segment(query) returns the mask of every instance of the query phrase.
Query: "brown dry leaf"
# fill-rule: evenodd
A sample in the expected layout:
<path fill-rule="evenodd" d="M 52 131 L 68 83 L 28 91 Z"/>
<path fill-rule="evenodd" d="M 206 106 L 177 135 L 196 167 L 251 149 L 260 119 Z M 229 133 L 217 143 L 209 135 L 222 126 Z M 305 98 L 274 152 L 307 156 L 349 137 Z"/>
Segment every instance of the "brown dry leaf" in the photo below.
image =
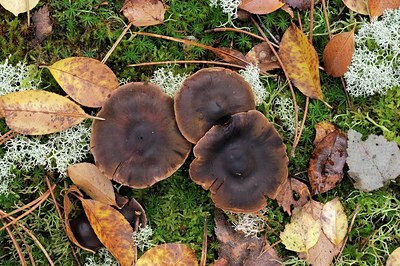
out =
<path fill-rule="evenodd" d="M 368 0 L 342 0 L 345 5 L 350 9 L 357 13 L 365 15 L 367 15 L 369 14 L 368 9 Z"/>
<path fill-rule="evenodd" d="M 335 256 L 339 254 L 342 245 L 334 245 L 326 236 L 326 235 L 322 232 L 315 246 L 314 246 L 308 250 L 308 253 L 303 252 L 299 254 L 299 258 L 306 260 L 310 265 L 315 266 L 328 266 L 332 265 L 333 260 Z"/>
<path fill-rule="evenodd" d="M 52 65 L 47 67 L 62 89 L 77 102 L 85 106 L 92 107 L 101 107 L 106 100 L 113 91 L 118 88 L 119 84 L 116 76 L 109 67 L 97 60 L 85 57 L 70 57 L 56 62 Z"/>
<path fill-rule="evenodd" d="M 321 214 L 321 218 L 322 227 L 323 231 L 327 237 L 334 245 L 338 246 L 344 239 L 347 233 L 348 226 L 348 222 L 346 214 L 342 205 L 338 198 L 335 198 L 325 204 L 322 210 Z"/>
<path fill-rule="evenodd" d="M 300 10 L 309 9 L 311 8 L 311 1 L 309 0 L 280 0 L 283 2 L 287 4 L 292 7 L 297 8 Z"/>
<path fill-rule="evenodd" d="M 60 131 L 78 124 L 82 122 L 86 118 L 91 118 L 78 105 L 69 99 L 54 93 L 41 90 L 28 90 L 26 91 L 15 92 L 4 95 L 0 98 L 2 108 L 5 114 L 6 122 L 10 129 L 18 133 L 30 135 L 39 135 L 48 134 Z"/>
<path fill-rule="evenodd" d="M 67 174 L 71 179 L 75 185 L 76 185 L 81 189 L 89 196 L 93 199 L 108 205 L 118 206 L 116 202 L 115 194 L 113 188 L 111 181 L 100 172 L 96 165 L 88 163 L 80 163 L 69 166 L 67 169 Z"/>
<path fill-rule="evenodd" d="M 371 18 L 372 17 L 376 17 L 381 16 L 384 12 L 385 10 L 390 9 L 396 9 L 400 7 L 400 0 L 369 0 L 368 2 L 368 6 Z"/>
<path fill-rule="evenodd" d="M 99 239 L 103 244 L 119 262 L 123 266 L 130 266 L 133 264 L 134 258 L 133 230 L 131 226 L 124 216 L 111 206 L 102 203 L 94 200 L 80 198 L 83 207 L 91 226 Z"/>
<path fill-rule="evenodd" d="M 316 134 L 313 144 L 316 145 L 322 141 L 328 134 L 338 129 L 331 123 L 327 121 L 323 121 L 314 125 L 316 132 Z"/>
<path fill-rule="evenodd" d="M 72 185 L 65 194 L 64 197 L 63 201 L 64 217 L 64 221 L 65 225 L 66 233 L 71 242 L 83 249 L 90 252 L 95 253 L 95 251 L 84 247 L 79 243 L 75 237 L 70 225 L 69 216 L 72 208 L 72 204 L 69 198 L 69 194 L 75 194 L 81 197 L 83 197 L 82 193 L 79 190 L 75 185 Z"/>
<path fill-rule="evenodd" d="M 196 256 L 193 250 L 189 247 L 183 244 L 175 243 L 169 243 L 167 244 L 163 244 L 152 248 L 147 251 L 140 257 L 135 266 L 197 266 L 198 264 Z"/>
<path fill-rule="evenodd" d="M 318 65 L 319 67 L 318 56 L 313 46 L 309 43 L 308 39 L 300 29 L 296 25 L 292 24 L 286 31 L 283 36 L 280 45 L 279 54 L 291 80 L 296 87 L 305 95 L 311 98 L 316 99 L 323 100 L 323 95 L 321 89 Z"/>
<path fill-rule="evenodd" d="M 323 60 L 325 65 L 325 69 L 326 73 L 334 77 L 340 77 L 346 73 L 350 65 L 354 51 L 354 28 L 352 31 L 346 32 L 341 33 L 335 36 L 329 41 L 324 50 L 323 55 Z"/>
<path fill-rule="evenodd" d="M 41 43 L 45 38 L 51 34 L 53 28 L 53 24 L 50 18 L 50 14 L 49 9 L 47 4 L 41 8 L 34 13 L 32 17 L 32 19 L 35 29 L 35 38 L 34 42 L 37 43 Z"/>
<path fill-rule="evenodd" d="M 147 26 L 156 25 L 160 24 L 164 22 L 164 15 L 168 7 L 163 1 L 159 0 L 125 0 L 124 4 L 121 10 L 120 10 L 123 14 L 128 20 L 130 22 L 135 26 L 139 27 L 140 26 Z"/>
<path fill-rule="evenodd" d="M 343 168 L 345 164 L 347 156 L 347 139 L 346 135 L 338 130 L 335 130 L 327 135 L 324 139 L 317 144 L 312 154 L 308 171 L 308 175 L 313 195 L 323 193 L 335 187 L 343 178 Z"/>
<path fill-rule="evenodd" d="M 291 7 L 287 4 L 286 4 L 280 8 L 282 9 L 282 10 L 289 14 L 292 19 L 294 18 L 294 13 Z"/>
<path fill-rule="evenodd" d="M 11 12 L 16 16 L 21 13 L 24 13 L 28 11 L 28 6 L 30 11 L 32 9 L 38 4 L 39 0 L 0 0 L 0 5 L 1 5 L 7 10 Z"/>
<path fill-rule="evenodd" d="M 398 247 L 398 248 L 394 250 L 388 258 L 387 263 L 386 261 L 386 266 L 396 266 L 400 265 L 400 247 Z"/>
<path fill-rule="evenodd" d="M 0 118 L 4 118 L 5 117 L 5 113 L 3 109 L 4 109 L 1 98 L 1 95 L 0 98 Z"/>
<path fill-rule="evenodd" d="M 226 62 L 239 65 L 241 66 L 245 66 L 248 64 L 244 63 L 247 61 L 245 57 L 240 51 L 230 48 L 224 47 L 220 47 L 222 48 L 217 48 L 212 50 L 216 56 L 217 56 Z"/>
<path fill-rule="evenodd" d="M 282 207 L 284 211 L 291 215 L 291 207 L 301 207 L 306 204 L 310 197 L 310 193 L 307 186 L 302 182 L 294 178 L 289 178 L 281 185 L 281 189 L 276 199 L 278 203 Z M 298 197 L 298 201 L 294 198 L 293 193 L 296 193 Z"/>
<path fill-rule="evenodd" d="M 214 263 L 210 264 L 210 266 L 229 266 L 228 261 L 226 259 L 222 258 L 215 260 Z"/>
<path fill-rule="evenodd" d="M 253 64 L 253 65 L 257 65 L 260 70 L 263 71 L 271 71 L 269 70 L 280 68 L 280 66 L 275 56 L 266 41 L 261 43 L 256 45 L 246 54 L 245 59 L 247 61 Z"/>
<path fill-rule="evenodd" d="M 278 0 L 242 0 L 239 6 L 239 8 L 247 11 L 253 14 L 255 14 L 262 15 L 271 13 L 282 7 L 285 4 Z"/>

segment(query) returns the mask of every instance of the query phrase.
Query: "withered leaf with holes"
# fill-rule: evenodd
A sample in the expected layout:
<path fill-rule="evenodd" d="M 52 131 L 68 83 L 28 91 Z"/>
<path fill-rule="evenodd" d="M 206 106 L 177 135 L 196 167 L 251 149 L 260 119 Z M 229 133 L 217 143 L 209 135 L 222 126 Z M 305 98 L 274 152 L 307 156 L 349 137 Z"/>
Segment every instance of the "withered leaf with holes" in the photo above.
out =
<path fill-rule="evenodd" d="M 278 204 L 282 207 L 284 211 L 291 215 L 291 207 L 301 207 L 306 204 L 310 197 L 310 193 L 307 186 L 302 182 L 294 178 L 288 178 L 282 186 L 276 198 Z M 298 197 L 296 200 L 292 193 L 296 193 Z"/>
<path fill-rule="evenodd" d="M 53 28 L 53 24 L 50 18 L 50 14 L 48 5 L 45 5 L 34 13 L 32 17 L 33 24 L 35 28 L 35 38 L 34 42 L 39 43 L 41 43 L 45 38 L 51 34 Z"/>
<path fill-rule="evenodd" d="M 164 15 L 168 7 L 164 3 L 162 0 L 125 0 L 124 4 L 121 10 L 123 14 L 128 20 L 130 22 L 135 26 L 139 27 L 140 26 L 148 26 L 160 24 L 164 22 Z"/>
<path fill-rule="evenodd" d="M 260 70 L 263 71 L 269 71 L 275 69 L 280 68 L 280 66 L 274 54 L 267 43 L 268 42 L 263 42 L 254 46 L 245 56 L 246 60 L 254 65 L 257 65 Z"/>

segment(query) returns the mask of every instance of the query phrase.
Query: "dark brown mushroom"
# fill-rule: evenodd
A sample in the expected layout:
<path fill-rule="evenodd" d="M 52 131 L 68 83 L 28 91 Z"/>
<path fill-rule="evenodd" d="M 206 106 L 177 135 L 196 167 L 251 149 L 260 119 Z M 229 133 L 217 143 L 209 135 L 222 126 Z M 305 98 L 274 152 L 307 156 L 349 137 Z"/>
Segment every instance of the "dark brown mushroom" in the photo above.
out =
<path fill-rule="evenodd" d="M 97 165 L 102 172 L 109 178 L 121 184 L 136 188 L 145 188 L 172 175 L 184 162 L 190 151 L 191 145 L 181 134 L 176 124 L 173 109 L 173 100 L 161 91 L 158 86 L 147 83 L 129 83 L 118 88 L 105 103 L 98 116 L 104 118 L 104 121 L 94 120 L 91 138 L 91 149 Z"/>
<path fill-rule="evenodd" d="M 217 67 L 214 68 L 202 69 L 185 80 L 175 97 L 174 109 L 178 126 L 185 138 L 194 144 L 213 126 L 233 114 L 255 109 L 255 99 L 250 85 L 237 73 L 231 70 Z"/>
<path fill-rule="evenodd" d="M 239 113 L 231 116 L 231 119 L 224 124 L 213 126 L 198 142 L 194 148 L 194 154 L 196 158 L 191 164 L 189 173 L 193 181 L 200 185 L 205 189 L 210 189 L 212 199 L 217 207 L 227 211 L 246 213 L 258 211 L 266 206 L 265 195 L 273 199 L 275 198 L 282 183 L 287 179 L 288 171 L 288 158 L 286 154 L 286 148 L 281 138 L 271 123 L 267 120 L 263 114 L 257 111 L 251 111 Z"/>

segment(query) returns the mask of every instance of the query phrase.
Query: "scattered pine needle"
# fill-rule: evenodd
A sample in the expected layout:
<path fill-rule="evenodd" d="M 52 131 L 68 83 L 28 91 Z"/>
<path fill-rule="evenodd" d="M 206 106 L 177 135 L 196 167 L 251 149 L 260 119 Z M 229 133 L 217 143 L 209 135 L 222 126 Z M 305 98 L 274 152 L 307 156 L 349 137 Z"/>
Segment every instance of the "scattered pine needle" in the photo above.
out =
<path fill-rule="evenodd" d="M 238 65 L 224 62 L 213 61 L 197 60 L 177 60 L 175 61 L 167 61 L 151 62 L 147 62 L 135 64 L 126 65 L 129 67 L 137 67 L 148 66 L 166 64 L 211 64 L 225 66 L 243 69 L 246 67 Z"/>
<path fill-rule="evenodd" d="M 20 259 L 21 265 L 26 266 L 27 264 L 23 254 L 22 250 L 20 246 L 16 240 L 15 237 L 12 232 L 9 228 L 6 228 L 6 230 L 11 239 L 13 244 L 17 251 L 18 255 Z"/>
<path fill-rule="evenodd" d="M 203 237 L 202 248 L 202 253 L 200 262 L 200 266 L 206 266 L 207 254 L 207 223 L 208 225 L 207 212 L 204 217 Z"/>

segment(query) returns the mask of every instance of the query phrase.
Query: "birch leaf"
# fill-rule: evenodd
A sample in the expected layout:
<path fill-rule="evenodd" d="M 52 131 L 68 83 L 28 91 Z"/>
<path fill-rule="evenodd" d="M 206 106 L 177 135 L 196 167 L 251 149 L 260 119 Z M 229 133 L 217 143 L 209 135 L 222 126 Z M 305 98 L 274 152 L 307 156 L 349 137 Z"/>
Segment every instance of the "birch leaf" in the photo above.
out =
<path fill-rule="evenodd" d="M 364 15 L 368 15 L 369 14 L 368 9 L 368 0 L 342 0 L 345 5 L 350 9 L 357 13 Z"/>
<path fill-rule="evenodd" d="M 335 198 L 325 204 L 322 210 L 321 215 L 322 228 L 324 233 L 333 244 L 337 246 L 342 242 L 345 237 L 347 233 L 348 223 L 347 217 L 345 213 L 344 208 L 338 198 Z"/>
<path fill-rule="evenodd" d="M 399 247 L 393 251 L 389 257 L 386 263 L 386 266 L 396 266 L 400 265 L 400 247 Z"/>
<path fill-rule="evenodd" d="M 164 15 L 168 7 L 164 3 L 163 1 L 159 0 L 125 0 L 124 4 L 121 10 L 123 14 L 128 20 L 130 22 L 135 26 L 139 27 L 140 26 L 148 26 L 160 24 L 164 22 Z"/>
<path fill-rule="evenodd" d="M 31 10 L 38 4 L 39 0 L 0 0 L 0 5 L 1 5 L 7 10 L 11 12 L 16 16 L 21 13 L 24 13 L 28 11 L 28 6 L 29 8 L 29 10 Z"/>
<path fill-rule="evenodd" d="M 145 252 L 139 259 L 136 264 L 136 266 L 197 266 L 198 264 L 197 259 L 193 250 L 187 246 L 183 244 L 175 243 L 169 243 L 156 246 Z"/>

